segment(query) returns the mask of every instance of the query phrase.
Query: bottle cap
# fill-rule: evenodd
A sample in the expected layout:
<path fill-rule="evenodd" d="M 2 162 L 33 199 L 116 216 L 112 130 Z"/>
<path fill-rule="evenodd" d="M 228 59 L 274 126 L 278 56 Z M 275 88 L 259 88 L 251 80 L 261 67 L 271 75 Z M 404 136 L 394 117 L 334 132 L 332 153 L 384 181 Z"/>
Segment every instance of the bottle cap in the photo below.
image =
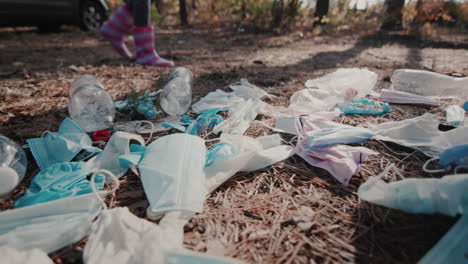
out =
<path fill-rule="evenodd" d="M 9 193 L 10 192 L 18 185 L 19 181 L 19 177 L 17 172 L 13 169 L 9 167 L 0 167 L 0 196 L 2 196 Z"/>

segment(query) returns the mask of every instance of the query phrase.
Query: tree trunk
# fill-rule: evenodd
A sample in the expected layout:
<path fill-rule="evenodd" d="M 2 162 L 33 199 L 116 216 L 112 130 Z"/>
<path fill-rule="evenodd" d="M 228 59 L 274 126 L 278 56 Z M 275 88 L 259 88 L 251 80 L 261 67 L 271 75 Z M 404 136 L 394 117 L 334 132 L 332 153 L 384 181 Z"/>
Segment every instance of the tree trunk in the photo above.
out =
<path fill-rule="evenodd" d="M 318 24 L 323 24 L 323 18 L 327 16 L 328 15 L 329 5 L 329 0 L 317 0 L 314 17 L 315 18 L 318 20 Z"/>
<path fill-rule="evenodd" d="M 402 25 L 402 18 L 403 20 L 402 11 L 404 7 L 405 1 L 406 0 L 385 0 L 384 7 L 384 21 L 381 27 L 381 29 L 386 30 L 400 30 L 403 28 Z"/>
<path fill-rule="evenodd" d="M 179 0 L 179 8 L 180 20 L 182 25 L 187 25 L 188 23 L 188 18 L 187 11 L 186 0 Z"/>

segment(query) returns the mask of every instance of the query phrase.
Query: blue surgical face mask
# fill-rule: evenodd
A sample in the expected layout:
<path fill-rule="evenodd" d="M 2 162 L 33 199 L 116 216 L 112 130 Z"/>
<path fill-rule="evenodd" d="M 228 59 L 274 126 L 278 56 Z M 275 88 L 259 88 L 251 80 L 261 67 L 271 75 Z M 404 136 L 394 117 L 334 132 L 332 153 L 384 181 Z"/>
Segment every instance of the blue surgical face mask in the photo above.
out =
<path fill-rule="evenodd" d="M 393 165 L 385 170 L 381 175 L 370 178 L 358 188 L 358 197 L 362 200 L 390 208 L 404 211 L 410 213 L 423 213 L 428 214 L 439 213 L 447 215 L 454 216 L 460 213 L 464 213 L 463 200 L 463 196 L 468 187 L 468 174 L 452 175 L 446 176 L 440 179 L 427 178 L 423 179 L 416 179 L 412 178 L 390 183 L 387 183 L 381 179 L 388 174 L 391 169 L 395 170 L 398 174 L 398 169 Z"/>
<path fill-rule="evenodd" d="M 169 264 L 241 264 L 245 262 L 231 258 L 225 257 L 211 256 L 207 254 L 197 253 L 198 252 L 193 252 L 186 250 L 180 250 L 178 251 L 174 251 L 167 253 L 166 258 L 166 263 Z"/>
<path fill-rule="evenodd" d="M 204 140 L 196 136 L 181 133 L 165 136 L 159 138 L 148 146 L 144 156 L 138 167 L 140 172 L 142 183 L 147 197 L 150 204 L 148 211 L 148 216 L 156 216 L 164 213 L 168 211 L 179 210 L 193 212 L 202 212 L 204 202 L 206 194 L 204 167 L 206 162 L 206 149 Z"/>
<path fill-rule="evenodd" d="M 31 139 L 27 140 L 32 153 L 40 169 L 43 170 L 54 164 L 69 161 L 76 159 L 75 161 L 87 160 L 101 151 L 99 148 L 93 147 L 91 138 L 73 121 L 69 118 L 66 118 L 60 126 L 58 132 L 53 132 L 47 133 L 44 137 Z"/>
<path fill-rule="evenodd" d="M 23 196 L 15 202 L 14 206 L 17 208 L 42 203 L 73 196 L 77 196 L 93 192 L 92 191 L 89 178 L 92 173 L 91 165 L 83 162 L 65 162 L 50 166 L 46 169 L 39 172 L 32 180 L 30 187 Z M 105 178 L 101 175 L 96 176 L 95 184 L 97 189 L 103 189 Z"/>
<path fill-rule="evenodd" d="M 430 173 L 436 173 L 448 171 L 451 169 L 455 169 L 455 174 L 459 168 L 468 168 L 468 144 L 464 144 L 447 149 L 441 152 L 439 158 L 434 158 L 427 161 L 423 166 L 423 170 Z M 428 168 L 431 163 L 436 160 L 440 160 L 439 161 L 440 168 L 432 169 Z"/>
<path fill-rule="evenodd" d="M 90 194 L 67 198 L 17 209 L 0 212 L 0 247 L 6 246 L 20 250 L 29 250 L 37 248 L 49 253 L 76 242 L 88 235 L 90 230 L 92 221 L 100 213 L 102 206 L 102 202 L 94 194 Z"/>
<path fill-rule="evenodd" d="M 372 131 L 366 128 L 354 127 L 340 127 L 327 129 L 323 129 L 311 131 L 306 133 L 309 139 L 307 145 L 304 149 L 307 151 L 327 147 L 333 145 L 342 144 L 361 143 L 367 141 L 375 135 Z"/>

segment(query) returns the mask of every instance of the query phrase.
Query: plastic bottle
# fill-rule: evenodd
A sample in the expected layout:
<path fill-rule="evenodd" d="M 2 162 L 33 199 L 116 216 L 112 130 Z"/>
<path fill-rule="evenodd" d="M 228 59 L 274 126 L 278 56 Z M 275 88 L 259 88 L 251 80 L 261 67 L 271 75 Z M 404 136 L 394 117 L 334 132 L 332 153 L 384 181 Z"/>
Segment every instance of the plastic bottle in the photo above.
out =
<path fill-rule="evenodd" d="M 192 93 L 192 85 L 193 77 L 192 73 L 189 69 L 182 67 L 178 67 L 172 73 L 169 80 L 165 85 L 161 94 L 160 101 L 160 105 L 163 111 L 169 115 L 174 116 L 182 115 L 188 111 L 191 105 Z"/>
<path fill-rule="evenodd" d="M 392 84 L 395 90 L 413 93 L 418 95 L 442 97 L 449 97 L 453 96 L 462 99 L 468 99 L 468 77 L 462 78 L 457 78 L 442 74 L 426 71 L 417 70 L 401 69 L 394 72 L 391 78 Z"/>
<path fill-rule="evenodd" d="M 0 197 L 8 193 L 13 190 L 24 177 L 26 172 L 27 166 L 27 159 L 25 153 L 21 147 L 16 143 L 12 140 L 0 134 Z"/>
<path fill-rule="evenodd" d="M 104 89 L 101 82 L 92 76 L 88 75 L 82 75 L 73 82 L 70 91 L 70 101 L 68 109 L 70 116 L 81 128 L 87 132 L 93 132 L 95 131 L 109 128 L 113 124 L 115 116 L 115 109 L 113 99 Z"/>

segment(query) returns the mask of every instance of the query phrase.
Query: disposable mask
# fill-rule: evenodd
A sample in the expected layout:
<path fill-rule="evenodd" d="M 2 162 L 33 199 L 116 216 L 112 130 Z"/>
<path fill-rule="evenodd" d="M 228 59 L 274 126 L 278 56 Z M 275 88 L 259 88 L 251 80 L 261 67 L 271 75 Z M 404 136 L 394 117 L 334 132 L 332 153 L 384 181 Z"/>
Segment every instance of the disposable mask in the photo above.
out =
<path fill-rule="evenodd" d="M 76 123 L 69 118 L 66 118 L 59 127 L 58 132 L 53 132 L 47 133 L 44 137 L 31 139 L 27 140 L 31 151 L 40 169 L 43 170 L 54 164 L 71 161 L 85 161 L 100 152 L 101 150 L 92 146 L 92 140 Z"/>
<path fill-rule="evenodd" d="M 393 166 L 389 166 L 378 176 L 370 178 L 358 188 L 358 195 L 361 200 L 410 213 L 419 213 L 430 214 L 439 213 L 451 216 L 455 216 L 459 213 L 464 213 L 462 201 L 468 187 L 468 174 L 452 175 L 445 176 L 440 179 L 431 178 L 417 179 L 412 178 L 390 183 L 387 183 L 381 179 L 387 176 L 391 170 L 398 170 Z"/>
<path fill-rule="evenodd" d="M 186 214 L 178 212 L 172 212 L 167 214 L 161 221 L 159 225 L 155 224 L 132 214 L 127 207 L 119 207 L 108 210 L 104 210 L 92 227 L 92 231 L 84 250 L 83 257 L 84 263 L 94 264 L 93 263 L 109 264 L 120 263 L 124 264 L 129 263 L 165 263 L 166 253 L 171 250 L 178 251 L 183 250 L 183 226 L 191 219 L 191 214 Z"/>
<path fill-rule="evenodd" d="M 138 166 L 143 186 L 150 205 L 147 213 L 151 216 L 156 216 L 164 213 L 168 211 L 179 210 L 194 212 L 202 212 L 204 200 L 207 193 L 204 183 L 205 179 L 204 169 L 206 161 L 206 149 L 204 140 L 196 136 L 185 134 L 173 134 L 159 138 L 148 146 L 143 159 Z"/>
<path fill-rule="evenodd" d="M 90 194 L 66 198 L 22 208 L 4 211 L 0 213 L 0 246 L 6 246 L 20 250 L 30 250 L 37 248 L 49 253 L 76 242 L 89 234 L 92 220 L 99 214 L 102 207 L 102 202 L 98 199 L 94 193 Z"/>
<path fill-rule="evenodd" d="M 192 121 L 191 120 L 191 124 L 187 127 L 186 133 L 193 135 L 198 135 L 200 131 L 210 129 L 224 121 L 222 117 L 218 115 L 219 109 L 215 108 L 213 109 L 209 109 L 202 111 L 200 115 L 198 116 L 196 120 Z"/>
<path fill-rule="evenodd" d="M 250 124 L 256 117 L 261 110 L 262 106 L 261 101 L 257 99 L 257 100 L 250 99 L 245 102 L 237 105 L 235 107 L 231 107 L 228 113 L 229 118 L 213 128 L 214 134 L 218 134 L 221 132 L 229 134 L 233 134 L 242 135 L 249 128 Z"/>
<path fill-rule="evenodd" d="M 306 115 L 302 115 L 298 117 L 287 115 L 278 116 L 276 119 L 275 131 L 282 132 L 291 134 L 298 135 L 303 132 L 311 131 L 317 129 L 338 127 L 340 124 L 330 121 L 337 117 L 342 113 L 337 108 L 333 111 L 326 111 L 318 112 Z M 302 129 L 298 129 L 298 127 L 302 127 Z"/>
<path fill-rule="evenodd" d="M 143 146 L 145 145 L 144 139 L 139 135 L 132 134 L 124 132 L 115 132 L 112 136 L 102 152 L 97 156 L 93 166 L 97 169 L 104 169 L 110 171 L 118 177 L 122 176 L 127 172 L 127 168 L 121 168 L 119 161 L 119 157 L 123 155 L 129 155 L 131 151 L 130 150 L 130 144 L 133 143 L 139 144 Z"/>
<path fill-rule="evenodd" d="M 229 143 L 224 142 L 214 145 L 208 152 L 207 150 L 206 162 L 205 167 L 209 167 L 217 163 L 223 162 L 229 159 L 235 155 L 237 154 L 237 150 L 235 146 Z"/>
<path fill-rule="evenodd" d="M 442 105 L 442 102 L 432 99 L 423 96 L 405 92 L 386 89 L 382 89 L 380 95 L 380 101 L 384 102 L 400 104 L 416 104 L 431 105 L 438 106 Z"/>
<path fill-rule="evenodd" d="M 305 140 L 298 142 L 294 152 L 301 157 L 312 166 L 322 168 L 326 170 L 342 184 L 348 184 L 354 174 L 358 173 L 359 165 L 366 160 L 368 156 L 378 154 L 375 152 L 363 147 L 353 147 L 345 145 L 336 145 L 313 150 L 306 151 L 304 148 L 307 144 L 307 139 L 303 139 Z"/>
<path fill-rule="evenodd" d="M 254 85 L 250 83 L 247 79 L 243 78 L 240 81 L 233 84 L 229 85 L 229 88 L 231 88 L 236 96 L 240 97 L 246 100 L 252 99 L 257 100 L 255 99 L 260 99 L 263 97 L 268 96 L 268 93 Z"/>
<path fill-rule="evenodd" d="M 48 257 L 46 253 L 38 249 L 27 250 L 25 251 L 20 251 L 16 249 L 7 247 L 0 247 L 0 255 L 2 256 L 2 260 L 6 262 L 4 263 L 15 264 L 33 263 L 38 264 L 53 264 L 53 261 Z"/>
<path fill-rule="evenodd" d="M 445 132 L 438 131 L 439 121 L 439 117 L 435 115 L 426 113 L 422 116 L 401 121 L 392 121 L 369 127 L 372 130 L 377 134 L 373 139 L 393 142 L 402 145 L 410 147 L 418 150 L 429 156 L 438 156 L 441 151 L 459 145 L 460 142 L 468 142 L 468 127 L 461 127 Z"/>
<path fill-rule="evenodd" d="M 262 137 L 256 139 L 245 136 L 237 135 L 222 134 L 220 140 L 222 145 L 224 143 L 230 144 L 224 146 L 223 158 L 212 158 L 213 162 L 205 168 L 206 180 L 206 185 L 209 193 L 214 190 L 223 183 L 239 171 L 253 171 L 265 168 L 294 155 L 294 149 L 290 146 L 281 145 L 281 138 L 278 134 Z"/>
<path fill-rule="evenodd" d="M 435 173 L 448 171 L 454 168 L 456 173 L 459 168 L 468 168 L 468 144 L 464 144 L 450 148 L 441 152 L 439 158 L 434 158 L 429 160 L 424 164 L 423 168 L 426 172 Z M 429 169 L 429 165 L 435 160 L 439 160 L 439 164 L 440 168 L 433 169 Z"/>
<path fill-rule="evenodd" d="M 89 164 L 82 162 L 65 162 L 50 166 L 46 169 L 41 171 L 33 178 L 30 186 L 24 195 L 14 203 L 15 208 L 17 208 L 47 202 L 72 196 L 78 196 L 84 194 L 91 193 L 90 181 L 88 178 L 92 173 L 92 168 Z M 96 179 L 96 185 L 98 189 L 103 189 L 105 178 L 100 174 Z"/>
<path fill-rule="evenodd" d="M 428 253 L 417 263 L 420 264 L 434 264 L 457 263 L 465 263 L 467 258 L 466 259 L 468 240 L 468 215 L 463 215 L 456 223 Z"/>
<path fill-rule="evenodd" d="M 451 105 L 445 109 L 446 117 L 447 124 L 453 126 L 459 126 L 463 125 L 465 117 L 465 113 L 464 109 L 457 105 Z"/>
<path fill-rule="evenodd" d="M 205 97 L 201 98 L 198 102 L 192 105 L 192 111 L 196 113 L 200 113 L 205 110 L 214 108 L 218 108 L 222 111 L 228 110 L 232 107 L 238 104 L 245 102 L 244 98 L 240 97 L 233 92 L 229 93 L 218 89 L 216 91 L 208 93 Z"/>
<path fill-rule="evenodd" d="M 130 133 L 147 134 L 165 131 L 169 130 L 169 128 L 163 126 L 164 123 L 168 123 L 170 124 L 179 122 L 180 118 L 179 116 L 168 116 L 158 121 L 153 121 L 151 122 L 147 120 L 139 120 L 127 122 L 119 123 L 114 125 L 113 128 L 116 131 L 121 131 Z"/>
<path fill-rule="evenodd" d="M 341 104 L 337 106 L 344 115 L 354 114 L 377 115 L 382 115 L 390 112 L 391 110 L 389 105 L 385 103 L 377 102 L 369 100 L 368 100 L 364 98 L 356 100 L 352 103 L 348 104 Z"/>
<path fill-rule="evenodd" d="M 304 147 L 304 151 L 314 150 L 333 145 L 342 144 L 361 143 L 367 141 L 375 135 L 371 130 L 365 128 L 355 127 L 350 126 L 348 127 L 341 127 L 337 128 L 323 129 L 306 132 L 308 139 L 307 143 Z"/>
<path fill-rule="evenodd" d="M 309 80 L 305 83 L 306 89 L 297 92 L 291 96 L 290 101 L 291 103 L 289 109 L 291 114 L 295 116 L 312 113 L 320 111 L 328 110 L 335 105 L 350 102 L 356 98 L 364 97 L 371 92 L 377 81 L 377 74 L 366 69 L 349 68 L 351 69 L 341 69 L 317 79 Z"/>
<path fill-rule="evenodd" d="M 210 256 L 210 255 L 193 252 L 186 250 L 181 251 L 173 251 L 168 253 L 166 257 L 166 263 L 169 264 L 202 264 L 200 263 L 207 264 L 240 264 L 244 263 L 244 262 L 231 258 L 214 256 Z"/>

